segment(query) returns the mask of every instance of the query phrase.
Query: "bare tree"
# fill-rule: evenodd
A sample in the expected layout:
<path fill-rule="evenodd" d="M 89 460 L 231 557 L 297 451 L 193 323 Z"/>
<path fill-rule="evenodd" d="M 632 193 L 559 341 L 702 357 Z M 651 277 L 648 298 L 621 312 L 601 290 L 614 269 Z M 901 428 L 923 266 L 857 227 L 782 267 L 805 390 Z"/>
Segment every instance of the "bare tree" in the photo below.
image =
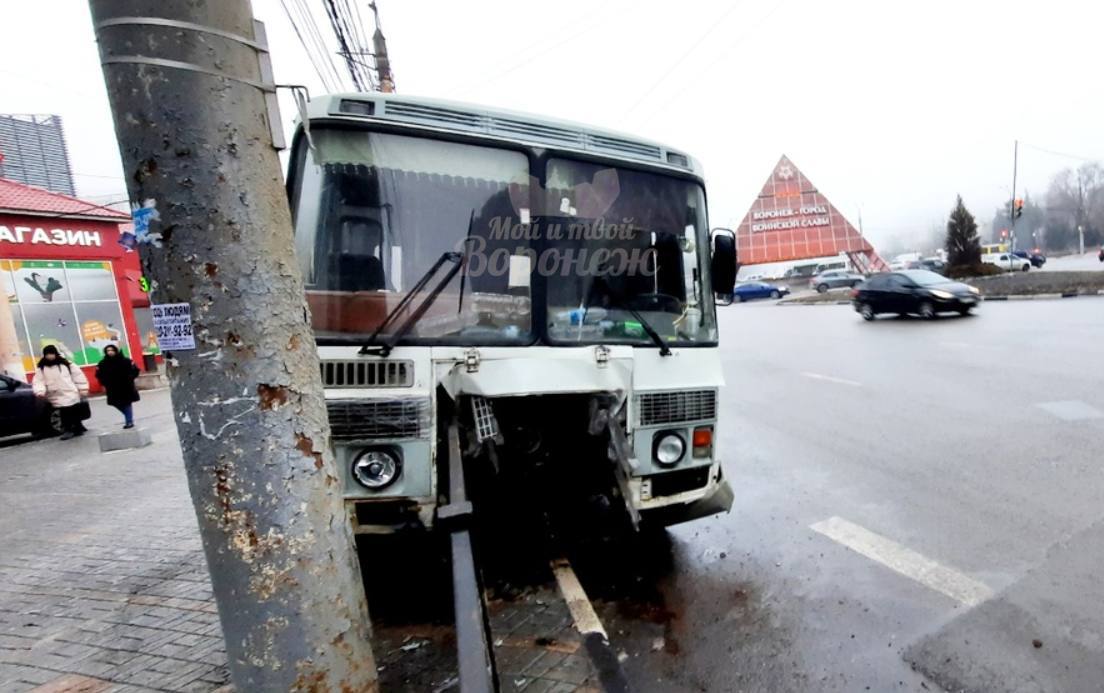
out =
<path fill-rule="evenodd" d="M 1092 245 L 1100 243 L 1104 229 L 1104 167 L 1094 162 L 1089 162 L 1076 169 L 1063 169 L 1052 178 L 1046 197 L 1047 209 L 1047 227 L 1056 230 L 1067 227 L 1073 230 L 1070 245 L 1077 245 L 1078 228 L 1083 231 L 1086 243 Z"/>

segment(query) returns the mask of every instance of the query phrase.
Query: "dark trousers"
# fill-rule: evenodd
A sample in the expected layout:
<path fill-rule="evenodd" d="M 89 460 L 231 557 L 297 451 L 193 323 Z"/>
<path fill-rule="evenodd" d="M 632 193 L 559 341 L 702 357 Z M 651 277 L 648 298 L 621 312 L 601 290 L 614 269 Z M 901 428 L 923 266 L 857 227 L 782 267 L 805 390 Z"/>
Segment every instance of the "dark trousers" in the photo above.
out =
<path fill-rule="evenodd" d="M 86 430 L 79 417 L 78 408 L 79 405 L 59 408 L 63 430 L 71 432 L 81 432 Z"/>
<path fill-rule="evenodd" d="M 128 403 L 124 405 L 114 405 L 124 416 L 126 424 L 133 424 L 133 403 Z"/>

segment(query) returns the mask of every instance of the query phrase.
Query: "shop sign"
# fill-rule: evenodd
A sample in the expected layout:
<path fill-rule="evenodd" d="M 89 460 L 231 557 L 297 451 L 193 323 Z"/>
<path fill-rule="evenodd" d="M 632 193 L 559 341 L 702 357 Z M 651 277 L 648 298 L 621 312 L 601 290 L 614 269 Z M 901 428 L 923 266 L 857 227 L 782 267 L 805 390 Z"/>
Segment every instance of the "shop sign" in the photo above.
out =
<path fill-rule="evenodd" d="M 32 227 L 28 226 L 12 226 L 0 225 L 0 242 L 17 244 L 69 246 L 98 247 L 103 246 L 101 232 L 78 229 Z"/>

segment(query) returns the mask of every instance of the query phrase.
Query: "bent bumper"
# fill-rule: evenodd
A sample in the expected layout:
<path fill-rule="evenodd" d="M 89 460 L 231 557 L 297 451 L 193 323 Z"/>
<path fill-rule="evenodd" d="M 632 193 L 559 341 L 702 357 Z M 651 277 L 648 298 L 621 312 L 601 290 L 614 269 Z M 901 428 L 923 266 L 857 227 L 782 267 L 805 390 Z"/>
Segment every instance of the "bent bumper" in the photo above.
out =
<path fill-rule="evenodd" d="M 644 523 L 648 525 L 665 527 L 705 517 L 716 514 L 729 512 L 734 502 L 734 493 L 728 481 L 722 477 L 719 482 L 714 488 L 711 494 L 694 501 L 669 505 L 654 509 L 641 511 L 641 517 Z"/>

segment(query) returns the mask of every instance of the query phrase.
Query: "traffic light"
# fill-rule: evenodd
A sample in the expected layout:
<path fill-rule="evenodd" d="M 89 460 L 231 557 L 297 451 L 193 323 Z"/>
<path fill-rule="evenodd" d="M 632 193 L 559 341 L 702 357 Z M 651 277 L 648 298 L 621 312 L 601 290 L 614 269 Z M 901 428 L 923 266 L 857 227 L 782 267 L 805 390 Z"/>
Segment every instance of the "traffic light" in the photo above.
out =
<path fill-rule="evenodd" d="M 1014 211 L 1013 218 L 1017 219 L 1021 217 L 1023 213 L 1024 203 L 1023 199 L 1018 198 L 1014 200 Z"/>
<path fill-rule="evenodd" d="M 1000 234 L 1000 236 L 1003 240 L 1003 238 L 1007 238 L 1008 234 L 1008 230 L 1006 229 L 1001 229 Z"/>

